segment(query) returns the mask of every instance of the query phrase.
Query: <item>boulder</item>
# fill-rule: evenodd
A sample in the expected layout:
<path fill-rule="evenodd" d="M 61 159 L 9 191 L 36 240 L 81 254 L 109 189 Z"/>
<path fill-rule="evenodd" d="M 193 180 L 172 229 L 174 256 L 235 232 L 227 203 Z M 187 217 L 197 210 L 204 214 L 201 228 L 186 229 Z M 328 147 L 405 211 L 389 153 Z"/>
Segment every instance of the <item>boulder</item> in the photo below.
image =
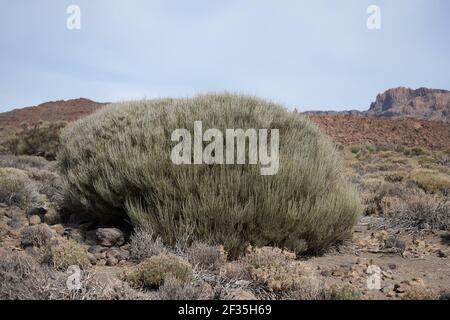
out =
<path fill-rule="evenodd" d="M 125 243 L 124 242 L 124 235 L 122 231 L 116 228 L 99 228 L 96 232 L 97 243 L 100 245 L 108 247 L 119 246 L 120 246 Z"/>
<path fill-rule="evenodd" d="M 37 225 L 41 223 L 41 218 L 37 215 L 33 215 L 29 217 L 29 224 L 33 226 L 33 225 Z"/>
<path fill-rule="evenodd" d="M 47 212 L 44 216 L 44 222 L 48 224 L 49 225 L 53 225 L 57 224 L 61 222 L 61 217 L 60 213 L 56 210 L 52 208 L 47 211 Z"/>

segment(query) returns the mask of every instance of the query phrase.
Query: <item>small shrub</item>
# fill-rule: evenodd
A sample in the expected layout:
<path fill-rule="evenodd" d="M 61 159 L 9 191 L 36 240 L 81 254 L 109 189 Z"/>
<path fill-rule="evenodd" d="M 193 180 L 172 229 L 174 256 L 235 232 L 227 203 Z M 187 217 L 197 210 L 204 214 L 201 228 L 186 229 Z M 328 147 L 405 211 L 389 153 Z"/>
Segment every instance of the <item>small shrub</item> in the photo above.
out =
<path fill-rule="evenodd" d="M 76 265 L 85 270 L 90 264 L 87 254 L 86 249 L 80 244 L 74 241 L 70 240 L 62 243 L 52 248 L 51 259 L 53 266 L 57 269 L 65 270 L 72 265 Z"/>
<path fill-rule="evenodd" d="M 407 289 L 405 293 L 401 296 L 402 300 L 438 300 L 439 296 L 439 294 L 435 291 L 431 289 L 420 286 L 414 286 L 412 287 Z"/>
<path fill-rule="evenodd" d="M 30 226 L 26 227 L 22 230 L 21 235 L 21 246 L 26 247 L 31 246 L 41 248 L 48 246 L 52 240 L 53 234 L 52 230 L 45 224 L 40 224 L 42 225 Z"/>
<path fill-rule="evenodd" d="M 362 295 L 360 291 L 352 286 L 348 285 L 343 285 L 345 286 L 334 286 L 330 288 L 329 297 L 329 299 L 334 300 L 360 300 L 362 299 Z"/>
<path fill-rule="evenodd" d="M 397 206 L 393 208 L 393 223 L 404 228 L 429 228 L 439 230 L 447 230 L 450 226 L 450 201 L 446 198 L 423 194 L 416 194 L 408 197 L 402 202 L 397 204 Z"/>
<path fill-rule="evenodd" d="M 47 284 L 47 277 L 36 261 L 26 254 L 22 252 L 15 252 L 13 253 L 9 253 L 1 257 L 0 262 L 0 300 L 40 300 L 48 298 L 48 293 L 46 293 L 44 289 Z"/>
<path fill-rule="evenodd" d="M 159 299 L 164 300 L 198 300 L 200 296 L 201 292 L 200 292 L 199 288 L 194 287 L 191 283 L 187 283 L 176 278 L 170 276 L 165 279 L 163 284 L 159 287 L 158 294 Z"/>
<path fill-rule="evenodd" d="M 9 205 L 16 205 L 23 208 L 28 205 L 37 204 L 43 202 L 36 190 L 35 186 L 24 171 L 18 169 L 10 168 L 0 168 L 0 201 Z"/>
<path fill-rule="evenodd" d="M 232 261 L 227 263 L 222 266 L 219 272 L 219 275 L 224 279 L 229 280 L 227 281 L 246 280 L 251 280 L 251 276 L 249 271 L 249 267 L 247 263 L 243 261 L 237 260 L 236 261 Z"/>
<path fill-rule="evenodd" d="M 168 277 L 172 277 L 182 282 L 186 283 L 192 280 L 192 266 L 187 261 L 182 258 L 172 254 L 167 254 L 163 253 L 152 257 L 140 263 L 132 272 L 125 276 L 125 279 L 133 285 L 137 287 L 147 287 L 152 288 L 159 287 Z"/>
<path fill-rule="evenodd" d="M 130 256 L 132 260 L 138 261 L 142 261 L 159 254 L 167 252 L 167 250 L 162 241 L 160 237 L 154 235 L 153 233 L 142 230 L 137 230 L 130 238 Z"/>
<path fill-rule="evenodd" d="M 202 268 L 211 270 L 215 270 L 219 269 L 222 265 L 226 263 L 227 259 L 227 254 L 222 246 L 212 246 L 202 243 L 196 242 L 188 249 L 187 254 L 188 259 L 190 263 L 196 266 L 200 266 Z"/>
<path fill-rule="evenodd" d="M 41 157 L 33 156 L 17 156 L 9 154 L 0 154 L 0 167 L 5 168 L 14 168 L 24 170 L 36 169 L 37 170 L 50 170 L 54 169 L 52 163 Z"/>
<path fill-rule="evenodd" d="M 409 180 L 414 183 L 426 192 L 429 193 L 448 192 L 450 189 L 450 176 L 441 173 L 436 171 L 423 169 L 424 170 L 417 170 L 412 172 L 409 177 Z"/>
<path fill-rule="evenodd" d="M 65 122 L 40 122 L 32 126 L 24 125 L 22 131 L 18 132 L 14 138 L 8 142 L 9 148 L 11 152 L 17 155 L 33 155 L 42 156 L 49 160 L 54 160 L 60 145 L 60 131 L 68 124 Z"/>
<path fill-rule="evenodd" d="M 427 155 L 428 153 L 424 148 L 418 147 L 413 147 L 412 149 L 411 147 L 410 154 L 412 156 L 418 156 Z"/>
<path fill-rule="evenodd" d="M 78 121 L 64 130 L 58 163 L 67 186 L 67 196 L 95 218 L 104 222 L 127 219 L 137 227 L 155 232 L 167 245 L 174 246 L 187 230 L 192 230 L 191 240 L 214 244 L 222 244 L 232 257 L 243 253 L 248 244 L 259 246 L 275 244 L 296 251 L 318 252 L 337 242 L 349 237 L 360 212 L 360 205 L 357 192 L 346 179 L 339 153 L 328 138 L 314 125 L 302 116 L 296 116 L 279 106 L 256 98 L 229 94 L 211 94 L 188 99 L 167 99 L 126 103 L 111 106 Z M 175 165 L 171 160 L 171 150 L 175 144 L 169 139 L 174 129 L 185 128 L 192 133 L 195 121 L 202 121 L 204 129 L 217 128 L 221 130 L 236 128 L 280 129 L 280 170 L 274 176 L 260 176 L 260 164 L 226 165 L 226 171 L 224 165 Z"/>
<path fill-rule="evenodd" d="M 250 274 L 254 280 L 264 284 L 271 290 L 276 291 L 295 290 L 309 285 L 316 279 L 309 267 L 303 262 L 295 260 L 296 256 L 295 254 L 278 248 L 266 247 L 260 248 L 250 248 L 246 256 L 244 257 L 244 261 L 248 263 Z"/>
<path fill-rule="evenodd" d="M 36 188 L 38 193 L 46 196 L 49 201 L 55 203 L 62 203 L 63 199 L 63 188 L 62 181 L 59 175 L 53 172 L 46 170 L 42 170 L 31 169 L 27 173 L 30 178 L 35 182 Z"/>

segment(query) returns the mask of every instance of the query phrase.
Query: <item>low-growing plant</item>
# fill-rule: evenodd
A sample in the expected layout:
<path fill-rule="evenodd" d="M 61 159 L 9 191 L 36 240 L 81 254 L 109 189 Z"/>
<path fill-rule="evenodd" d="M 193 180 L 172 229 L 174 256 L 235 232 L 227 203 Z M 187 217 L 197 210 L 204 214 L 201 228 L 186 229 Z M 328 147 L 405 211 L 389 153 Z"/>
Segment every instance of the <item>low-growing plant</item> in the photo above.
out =
<path fill-rule="evenodd" d="M 35 260 L 23 252 L 13 252 L 2 256 L 0 260 L 0 300 L 40 300 L 48 298 L 48 293 L 46 293 L 44 289 L 47 284 L 46 275 Z"/>
<path fill-rule="evenodd" d="M 222 246 L 211 246 L 204 243 L 195 242 L 188 250 L 186 254 L 190 263 L 195 266 L 198 266 L 204 269 L 214 270 L 218 270 L 221 266 L 225 264 L 227 260 L 227 254 Z"/>
<path fill-rule="evenodd" d="M 405 198 L 403 202 L 397 204 L 397 206 L 393 208 L 393 223 L 404 228 L 429 228 L 439 230 L 447 230 L 450 226 L 450 201 L 446 198 L 424 194 L 414 194 Z"/>
<path fill-rule="evenodd" d="M 435 290 L 428 288 L 420 286 L 414 286 L 409 288 L 408 288 L 402 296 L 401 299 L 404 300 L 437 300 L 439 297 L 439 295 Z"/>
<path fill-rule="evenodd" d="M 25 172 L 21 170 L 12 168 L 0 168 L 0 201 L 9 205 L 16 205 L 23 208 L 29 205 L 37 204 L 42 203 L 42 199 L 39 195 L 33 183 L 29 178 Z"/>
<path fill-rule="evenodd" d="M 277 248 L 271 247 L 263 247 L 261 248 L 249 248 L 248 252 L 243 259 L 249 266 L 249 271 L 253 280 L 265 284 L 270 290 L 277 291 L 296 290 L 307 286 L 311 286 L 316 279 L 312 271 L 306 263 L 296 260 L 296 255 L 291 252 Z"/>
<path fill-rule="evenodd" d="M 130 238 L 130 256 L 132 260 L 138 261 L 142 261 L 153 256 L 163 253 L 167 252 L 167 249 L 159 236 L 155 236 L 153 233 L 139 229 L 132 234 Z"/>
<path fill-rule="evenodd" d="M 329 299 L 334 300 L 362 300 L 362 295 L 360 291 L 356 288 L 350 285 L 345 285 L 341 286 L 332 286 L 329 291 Z"/>
<path fill-rule="evenodd" d="M 431 170 L 424 169 L 420 170 L 416 170 L 412 172 L 409 177 L 409 180 L 414 183 L 425 191 L 429 193 L 446 193 L 450 188 L 450 176 L 441 173 L 437 171 Z"/>
<path fill-rule="evenodd" d="M 27 156 L 25 155 L 19 156 L 8 154 L 0 154 L 0 167 L 5 168 L 14 168 L 24 170 L 36 169 L 39 170 L 50 170 L 54 169 L 52 163 L 41 157 L 35 156 Z"/>
<path fill-rule="evenodd" d="M 25 227 L 22 231 L 20 236 L 21 246 L 26 247 L 31 246 L 39 248 L 44 248 L 50 244 L 53 236 L 52 230 L 45 224 L 39 224 L 41 225 L 31 226 Z"/>
<path fill-rule="evenodd" d="M 198 300 L 200 296 L 201 292 L 199 289 L 190 283 L 186 283 L 185 281 L 181 281 L 174 277 L 170 276 L 165 279 L 163 284 L 159 287 L 158 292 L 158 298 L 162 300 Z"/>
<path fill-rule="evenodd" d="M 64 270 L 68 268 L 69 266 L 76 265 L 82 269 L 85 269 L 91 265 L 87 256 L 87 252 L 84 246 L 72 240 L 68 240 L 63 242 L 58 245 L 53 247 L 51 253 L 51 261 L 53 265 L 56 269 Z"/>
<path fill-rule="evenodd" d="M 187 283 L 191 281 L 193 276 L 192 266 L 184 259 L 173 254 L 162 253 L 156 256 L 153 256 L 142 262 L 133 270 L 125 276 L 125 280 L 126 280 L 136 287 L 141 287 L 156 288 L 163 284 L 168 277 L 172 277 L 184 283 Z"/>
<path fill-rule="evenodd" d="M 15 137 L 8 142 L 9 148 L 11 152 L 17 155 L 31 155 L 42 156 L 49 160 L 54 160 L 58 151 L 60 144 L 60 130 L 68 124 L 62 121 L 56 122 L 44 122 L 40 121 L 39 123 L 30 126 L 25 124 L 20 132 L 16 133 Z"/>
<path fill-rule="evenodd" d="M 136 227 L 151 231 L 160 236 L 167 245 L 174 246 L 187 230 L 192 230 L 191 240 L 214 244 L 222 244 L 232 257 L 244 252 L 248 244 L 259 246 L 276 244 L 294 251 L 318 252 L 337 242 L 349 237 L 360 212 L 359 196 L 344 176 L 339 153 L 328 138 L 314 125 L 302 116 L 293 114 L 278 105 L 251 97 L 227 94 L 212 94 L 189 99 L 167 99 L 126 103 L 110 106 L 69 126 L 62 134 L 62 146 L 58 162 L 67 186 L 67 196 L 95 218 L 104 222 L 129 219 Z M 195 121 L 202 121 L 204 129 L 215 128 L 224 131 L 228 129 L 280 129 L 280 164 L 278 173 L 271 176 L 260 176 L 261 165 L 242 164 L 224 165 L 176 165 L 171 160 L 171 149 L 175 144 L 170 140 L 174 129 L 184 128 L 192 132 Z"/>

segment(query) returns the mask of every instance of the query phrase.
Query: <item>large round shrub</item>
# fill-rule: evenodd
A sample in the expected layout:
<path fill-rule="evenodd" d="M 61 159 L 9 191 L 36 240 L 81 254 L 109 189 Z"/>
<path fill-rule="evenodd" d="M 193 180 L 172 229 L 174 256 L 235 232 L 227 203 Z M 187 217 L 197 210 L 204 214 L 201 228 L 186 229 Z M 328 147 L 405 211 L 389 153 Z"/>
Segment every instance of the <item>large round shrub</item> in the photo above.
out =
<path fill-rule="evenodd" d="M 165 99 L 115 104 L 79 121 L 65 129 L 62 136 L 62 150 L 59 157 L 59 164 L 67 185 L 67 195 L 71 201 L 103 222 L 111 222 L 118 219 L 127 219 L 140 228 L 147 229 L 162 237 L 164 241 L 172 245 L 181 239 L 205 241 L 214 244 L 223 244 L 232 255 L 240 252 L 249 244 L 257 246 L 275 245 L 297 251 L 318 251 L 335 242 L 348 237 L 360 209 L 357 193 L 344 177 L 338 154 L 333 145 L 316 127 L 300 115 L 291 113 L 278 105 L 252 97 L 224 94 L 199 96 L 192 99 Z M 203 131 L 209 128 L 226 129 L 280 129 L 280 166 L 277 175 L 265 176 L 260 175 L 260 165 L 175 165 L 170 158 L 172 148 L 178 143 L 170 141 L 174 129 L 187 128 L 193 136 L 194 121 L 203 121 Z"/>

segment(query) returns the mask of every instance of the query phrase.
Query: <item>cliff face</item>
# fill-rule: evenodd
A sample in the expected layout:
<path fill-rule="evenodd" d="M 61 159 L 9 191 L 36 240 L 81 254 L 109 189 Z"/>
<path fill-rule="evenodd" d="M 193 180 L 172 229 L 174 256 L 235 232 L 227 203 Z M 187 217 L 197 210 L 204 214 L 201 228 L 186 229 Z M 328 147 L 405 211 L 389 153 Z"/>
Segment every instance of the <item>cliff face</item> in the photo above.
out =
<path fill-rule="evenodd" d="M 424 88 L 420 88 L 415 90 L 407 88 L 400 87 L 398 88 L 390 89 L 377 96 L 376 101 L 372 103 L 367 113 L 369 115 L 392 117 L 412 117 L 421 119 L 438 120 L 450 122 L 450 91 Z"/>

